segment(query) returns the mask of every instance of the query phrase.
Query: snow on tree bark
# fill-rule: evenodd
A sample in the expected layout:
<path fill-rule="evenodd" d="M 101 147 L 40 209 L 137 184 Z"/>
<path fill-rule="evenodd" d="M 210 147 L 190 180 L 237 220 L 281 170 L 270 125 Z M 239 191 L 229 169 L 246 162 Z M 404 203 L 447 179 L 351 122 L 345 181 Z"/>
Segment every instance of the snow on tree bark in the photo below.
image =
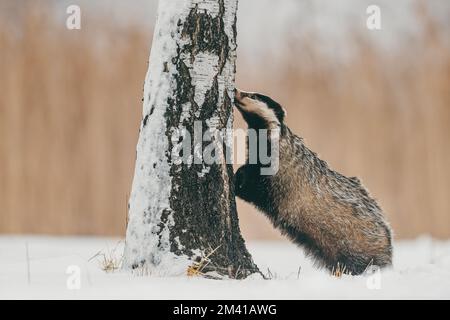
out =
<path fill-rule="evenodd" d="M 153 275 L 178 275 L 185 274 L 189 265 L 208 255 L 211 262 L 202 272 L 212 271 L 232 277 L 242 278 L 259 271 L 247 250 L 239 228 L 234 194 L 232 165 L 226 163 L 225 149 L 219 138 L 208 142 L 200 140 L 200 144 L 192 143 L 191 150 L 192 157 L 183 156 L 188 162 L 176 161 L 172 154 L 180 141 L 177 129 L 185 128 L 194 138 L 194 129 L 200 120 L 203 135 L 211 127 L 232 129 L 232 103 L 234 99 L 234 87 L 236 48 L 236 22 L 237 0 L 160 0 L 149 65 L 144 87 L 143 118 L 138 142 L 135 172 L 129 204 L 129 215 L 123 268 L 145 268 Z M 201 152 L 212 145 L 219 163 L 207 165 L 199 160 Z"/>

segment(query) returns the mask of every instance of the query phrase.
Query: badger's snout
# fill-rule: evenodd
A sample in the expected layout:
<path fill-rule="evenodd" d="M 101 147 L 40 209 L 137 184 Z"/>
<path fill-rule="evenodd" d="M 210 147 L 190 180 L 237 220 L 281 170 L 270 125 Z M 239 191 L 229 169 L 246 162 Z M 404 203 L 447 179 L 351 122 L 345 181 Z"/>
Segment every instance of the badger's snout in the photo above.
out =
<path fill-rule="evenodd" d="M 237 88 L 235 88 L 235 99 L 240 100 L 242 99 L 242 91 Z"/>
<path fill-rule="evenodd" d="M 240 107 L 244 105 L 243 100 L 244 96 L 242 91 L 236 88 L 235 89 L 235 97 L 234 102 L 237 107 Z"/>

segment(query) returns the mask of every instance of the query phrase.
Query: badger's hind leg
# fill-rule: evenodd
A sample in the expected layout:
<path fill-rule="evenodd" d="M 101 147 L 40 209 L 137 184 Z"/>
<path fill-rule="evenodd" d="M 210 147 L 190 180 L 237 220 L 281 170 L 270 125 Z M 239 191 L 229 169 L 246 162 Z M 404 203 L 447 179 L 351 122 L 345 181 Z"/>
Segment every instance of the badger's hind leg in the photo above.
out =
<path fill-rule="evenodd" d="M 385 252 L 372 255 L 359 254 L 353 253 L 348 253 L 346 256 L 342 255 L 336 259 L 334 263 L 327 265 L 328 270 L 335 276 L 340 276 L 344 274 L 353 275 L 360 275 L 371 269 L 373 267 L 378 268 L 382 268 L 390 266 L 392 264 L 391 260 L 391 256 L 389 252 Z"/>
<path fill-rule="evenodd" d="M 326 268 L 331 274 L 339 277 L 344 274 L 353 275 L 362 275 L 371 265 L 382 267 L 390 265 L 390 254 L 388 253 L 378 254 L 373 256 L 354 252 L 350 252 L 346 250 L 341 250 L 339 254 L 336 256 L 326 249 L 329 246 L 321 246 L 308 235 L 282 220 L 277 220 L 275 223 L 275 227 L 279 228 L 283 234 L 287 235 L 292 241 L 304 249 L 306 256 L 312 258 L 314 265 L 319 268 Z"/>

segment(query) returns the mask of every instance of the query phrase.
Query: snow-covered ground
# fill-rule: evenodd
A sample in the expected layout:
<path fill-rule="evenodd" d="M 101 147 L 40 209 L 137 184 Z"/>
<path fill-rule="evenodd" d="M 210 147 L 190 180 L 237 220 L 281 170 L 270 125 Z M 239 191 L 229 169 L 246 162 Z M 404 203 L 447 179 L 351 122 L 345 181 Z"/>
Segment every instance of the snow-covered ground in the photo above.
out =
<path fill-rule="evenodd" d="M 15 237 L 0 235 L 0 299 L 46 298 L 67 299 L 97 298 L 138 299 L 335 299 L 382 299 L 401 298 L 414 299 L 423 298 L 450 299 L 450 241 L 442 242 L 423 237 L 413 241 L 400 241 L 395 244 L 394 266 L 392 270 L 383 271 L 380 275 L 336 278 L 329 276 L 324 270 L 316 270 L 297 247 L 285 242 L 255 242 L 247 244 L 261 270 L 266 273 L 269 267 L 273 280 L 247 279 L 242 281 L 232 280 L 217 281 L 200 278 L 160 278 L 132 275 L 120 272 L 106 273 L 101 268 L 101 256 L 91 259 L 100 251 L 108 255 L 120 256 L 123 244 L 116 239 L 100 238 Z"/>

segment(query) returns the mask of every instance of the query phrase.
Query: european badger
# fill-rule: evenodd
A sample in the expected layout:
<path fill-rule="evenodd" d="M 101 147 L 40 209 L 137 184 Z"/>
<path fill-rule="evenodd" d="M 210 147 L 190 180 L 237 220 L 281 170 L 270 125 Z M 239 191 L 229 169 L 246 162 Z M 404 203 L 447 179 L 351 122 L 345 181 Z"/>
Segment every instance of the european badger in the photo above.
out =
<path fill-rule="evenodd" d="M 280 130 L 279 143 L 279 170 L 273 175 L 261 175 L 261 163 L 249 164 L 248 158 L 246 164 L 238 169 L 235 178 L 235 188 L 237 196 L 254 205 L 268 216 L 272 223 L 297 244 L 305 248 L 307 254 L 315 258 L 316 265 L 324 266 L 332 272 L 360 275 L 371 265 L 382 267 L 391 265 L 392 255 L 391 230 L 375 200 L 370 197 L 367 191 L 357 178 L 348 178 L 334 171 L 312 151 L 306 147 L 302 139 L 291 132 L 284 122 L 286 114 L 283 108 L 276 102 L 264 95 L 236 90 L 235 104 L 250 128 L 255 129 Z M 271 134 L 267 134 L 269 142 Z"/>

